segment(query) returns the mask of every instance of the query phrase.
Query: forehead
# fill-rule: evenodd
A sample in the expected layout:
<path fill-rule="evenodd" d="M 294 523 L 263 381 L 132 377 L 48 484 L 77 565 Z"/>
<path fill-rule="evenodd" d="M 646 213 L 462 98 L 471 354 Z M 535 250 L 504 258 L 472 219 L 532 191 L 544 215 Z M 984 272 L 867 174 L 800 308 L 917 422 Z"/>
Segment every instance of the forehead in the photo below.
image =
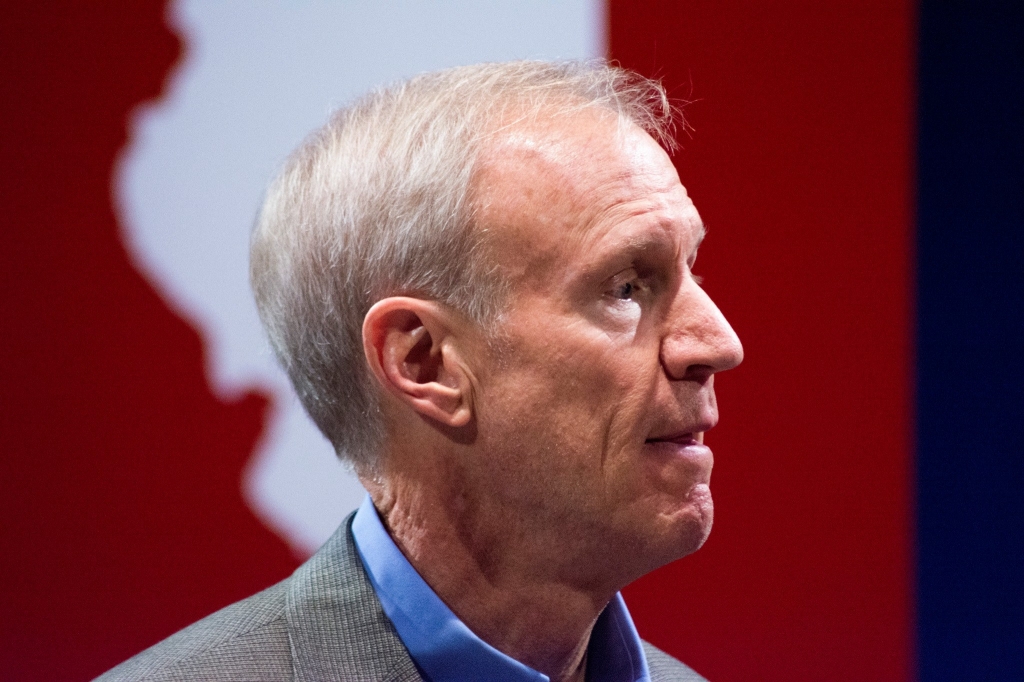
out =
<path fill-rule="evenodd" d="M 497 266 L 512 280 L 534 277 L 554 269 L 569 270 L 601 256 L 605 251 L 655 245 L 677 251 L 679 256 L 688 257 L 704 235 L 701 221 L 665 151 L 647 134 L 634 125 L 603 112 L 590 112 L 572 117 L 538 121 L 506 132 L 483 153 L 474 178 L 474 196 L 479 226 L 488 232 L 486 241 L 494 248 Z"/>

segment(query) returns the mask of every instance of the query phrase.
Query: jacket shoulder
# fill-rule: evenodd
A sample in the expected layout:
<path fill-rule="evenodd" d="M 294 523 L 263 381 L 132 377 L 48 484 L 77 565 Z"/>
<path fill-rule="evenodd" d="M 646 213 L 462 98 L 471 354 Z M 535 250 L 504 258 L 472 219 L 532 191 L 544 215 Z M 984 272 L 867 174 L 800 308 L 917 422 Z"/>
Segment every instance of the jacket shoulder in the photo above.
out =
<path fill-rule="evenodd" d="M 287 580 L 210 615 L 135 656 L 97 678 L 97 682 L 173 682 L 189 680 L 243 680 L 255 682 L 293 679 L 293 669 L 286 614 Z"/>
<path fill-rule="evenodd" d="M 641 641 L 647 661 L 652 682 L 708 682 L 705 678 L 692 669 L 668 654 L 645 641 Z"/>

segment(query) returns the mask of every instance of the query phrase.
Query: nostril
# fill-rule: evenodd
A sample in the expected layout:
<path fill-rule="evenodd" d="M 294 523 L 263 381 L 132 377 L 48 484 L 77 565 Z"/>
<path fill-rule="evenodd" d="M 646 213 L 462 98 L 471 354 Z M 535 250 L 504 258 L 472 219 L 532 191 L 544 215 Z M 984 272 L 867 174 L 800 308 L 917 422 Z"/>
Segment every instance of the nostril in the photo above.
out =
<path fill-rule="evenodd" d="M 717 370 L 711 364 L 697 363 L 689 364 L 681 366 L 681 363 L 675 363 L 667 362 L 665 357 L 661 357 L 661 362 L 662 368 L 669 380 L 676 381 L 691 381 L 703 385 L 710 379 Z"/>
<path fill-rule="evenodd" d="M 703 386 L 712 376 L 715 372 L 714 368 L 708 365 L 698 364 L 688 366 L 684 375 L 683 380 L 693 381 Z"/>

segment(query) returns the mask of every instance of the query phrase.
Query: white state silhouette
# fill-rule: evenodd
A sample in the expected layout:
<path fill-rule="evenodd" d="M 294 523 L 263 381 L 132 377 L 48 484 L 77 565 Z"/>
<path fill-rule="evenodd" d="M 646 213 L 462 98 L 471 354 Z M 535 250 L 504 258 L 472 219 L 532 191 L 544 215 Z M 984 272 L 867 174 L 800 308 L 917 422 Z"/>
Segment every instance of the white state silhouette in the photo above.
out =
<path fill-rule="evenodd" d="M 589 58 L 603 55 L 604 8 L 601 0 L 397 1 L 368 0 L 273 2 L 188 0 L 172 3 L 168 20 L 185 42 L 185 57 L 171 75 L 163 98 L 133 112 L 130 136 L 114 175 L 114 193 L 127 248 L 134 262 L 174 310 L 195 326 L 204 340 L 207 377 L 216 395 L 230 400 L 251 389 L 272 395 L 271 415 L 241 481 L 244 497 L 261 521 L 287 541 L 299 555 L 308 555 L 327 539 L 347 512 L 357 507 L 365 493 L 354 475 L 338 462 L 330 446 L 311 423 L 274 360 L 257 317 L 248 284 L 248 241 L 263 191 L 289 152 L 338 106 L 377 85 L 423 72 L 455 65 L 520 58 Z"/>

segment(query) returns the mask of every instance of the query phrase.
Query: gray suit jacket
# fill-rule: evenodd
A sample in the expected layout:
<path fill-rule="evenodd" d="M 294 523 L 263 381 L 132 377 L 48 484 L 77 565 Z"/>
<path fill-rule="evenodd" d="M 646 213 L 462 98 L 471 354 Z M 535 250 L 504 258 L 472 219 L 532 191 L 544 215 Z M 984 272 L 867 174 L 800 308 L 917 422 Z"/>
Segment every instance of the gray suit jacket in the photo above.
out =
<path fill-rule="evenodd" d="M 354 681 L 422 682 L 418 671 L 384 611 L 366 575 L 352 538 L 350 516 L 333 537 L 289 578 L 253 596 L 225 608 L 183 630 L 98 677 L 103 682 L 239 681 L 253 682 L 293 680 L 299 682 Z M 704 679 L 686 666 L 645 642 L 645 649 L 654 682 L 698 682 Z"/>

